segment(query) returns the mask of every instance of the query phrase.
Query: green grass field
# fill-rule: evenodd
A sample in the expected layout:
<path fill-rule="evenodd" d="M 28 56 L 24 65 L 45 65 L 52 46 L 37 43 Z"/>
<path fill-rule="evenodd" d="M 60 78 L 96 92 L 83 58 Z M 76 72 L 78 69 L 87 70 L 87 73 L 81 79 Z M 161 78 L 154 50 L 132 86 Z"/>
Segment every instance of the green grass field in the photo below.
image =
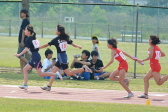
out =
<path fill-rule="evenodd" d="M 0 44 L 0 50 L 1 54 L 0 59 L 0 66 L 7 67 L 19 67 L 19 61 L 16 57 L 12 56 L 17 52 L 17 37 L 8 37 L 0 36 L 1 39 Z M 68 59 L 69 63 L 71 63 L 73 58 L 73 55 L 76 54 L 81 54 L 82 51 L 83 50 L 87 50 L 91 51 L 92 49 L 92 45 L 91 40 L 77 40 L 73 39 L 74 43 L 82 46 L 84 48 L 81 50 L 82 49 L 78 49 L 71 46 L 68 46 L 67 55 L 68 53 Z M 106 41 L 100 41 L 100 52 L 101 58 L 103 61 L 104 65 L 108 63 L 110 61 L 111 53 L 110 55 L 110 50 L 107 48 Z M 119 42 L 118 47 L 119 48 L 124 51 L 128 53 L 133 56 L 134 56 L 134 49 L 135 43 L 121 42 Z M 149 47 L 150 46 L 146 43 L 138 43 L 138 57 L 139 59 L 143 59 L 147 57 L 148 56 L 147 51 Z M 136 68 L 137 73 L 146 73 L 149 69 L 149 62 L 145 62 L 145 65 L 143 66 L 137 63 L 137 70 Z M 167 61 L 167 57 L 163 57 L 160 61 L 162 66 L 162 69 L 161 74 L 166 74 L 168 73 L 167 71 L 168 65 L 166 59 Z M 133 73 L 134 69 L 134 61 L 128 58 L 127 59 L 129 66 L 129 72 L 132 73 Z M 116 60 L 112 65 L 108 67 L 105 71 L 112 71 L 118 67 L 118 63 Z M 41 45 L 48 43 L 51 39 L 52 38 L 38 38 L 39 42 L 40 40 Z M 166 53 L 168 46 L 167 44 L 161 44 L 160 46 L 162 50 L 162 51 Z M 45 48 L 39 51 L 42 57 L 42 62 L 45 57 L 44 58 L 44 53 L 47 48 Z M 56 57 L 56 53 L 55 48 L 54 46 L 49 47 L 54 51 L 53 57 Z"/>
<path fill-rule="evenodd" d="M 120 104 L 104 103 L 86 102 L 81 102 L 63 101 L 45 100 L 39 100 L 21 99 L 14 99 L 4 98 L 0 98 L 1 103 L 0 104 L 0 111 L 3 112 L 167 112 L 168 108 L 168 107 L 151 106 L 143 105 L 124 104 Z"/>

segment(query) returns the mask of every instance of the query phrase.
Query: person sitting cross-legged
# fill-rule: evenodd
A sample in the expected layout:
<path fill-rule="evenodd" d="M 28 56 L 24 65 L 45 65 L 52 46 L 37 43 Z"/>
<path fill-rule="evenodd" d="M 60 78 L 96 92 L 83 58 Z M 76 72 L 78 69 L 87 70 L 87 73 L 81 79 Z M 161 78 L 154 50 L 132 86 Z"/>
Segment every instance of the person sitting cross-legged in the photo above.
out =
<path fill-rule="evenodd" d="M 41 71 L 44 72 L 51 72 L 53 67 L 56 63 L 56 58 L 53 58 L 51 63 L 50 59 L 52 58 L 53 52 L 52 50 L 48 48 L 45 52 L 45 56 L 46 58 L 44 60 L 42 64 L 42 68 Z M 62 75 L 60 73 L 62 72 L 58 71 L 56 73 L 57 78 L 58 77 L 62 80 L 63 80 L 62 77 Z M 46 76 L 43 78 L 50 79 L 50 76 Z"/>
<path fill-rule="evenodd" d="M 71 64 L 70 68 L 72 69 L 73 68 L 83 68 L 81 67 L 85 65 L 88 66 L 90 65 L 90 61 L 88 59 L 90 56 L 90 52 L 88 50 L 84 50 L 82 51 L 81 60 L 79 60 L 77 59 L 81 56 L 77 55 L 74 55 L 74 59 L 72 63 Z M 81 79 L 85 80 L 89 80 L 90 78 L 90 73 L 88 72 L 81 72 L 73 75 L 73 79 L 81 80 Z"/>
<path fill-rule="evenodd" d="M 103 65 L 103 64 L 102 60 L 98 59 L 98 55 L 99 56 L 97 51 L 95 50 L 91 52 L 91 55 L 92 59 L 90 61 L 91 65 L 89 67 L 92 69 L 93 73 L 91 75 L 91 79 L 104 80 L 104 79 L 109 77 L 111 73 L 112 72 L 104 72 L 101 70 L 99 69 L 104 66 Z"/>

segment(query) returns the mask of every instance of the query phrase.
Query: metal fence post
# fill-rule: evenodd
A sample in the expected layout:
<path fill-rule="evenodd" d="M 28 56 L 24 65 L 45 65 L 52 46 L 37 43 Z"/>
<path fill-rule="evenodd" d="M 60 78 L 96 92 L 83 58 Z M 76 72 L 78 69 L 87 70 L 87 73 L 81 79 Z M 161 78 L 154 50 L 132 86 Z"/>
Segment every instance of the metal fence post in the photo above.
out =
<path fill-rule="evenodd" d="M 133 27 L 135 26 L 132 26 L 132 43 L 133 41 L 133 34 L 134 36 L 133 32 L 134 34 L 134 30 Z"/>
<path fill-rule="evenodd" d="M 125 34 L 126 30 L 125 32 L 126 28 L 126 24 L 124 27 L 124 34 L 123 41 L 125 41 Z"/>
<path fill-rule="evenodd" d="M 159 38 L 160 27 L 158 27 L 157 37 L 158 36 Z"/>
<path fill-rule="evenodd" d="M 42 31 L 41 36 L 43 39 L 43 20 L 42 23 Z"/>
<path fill-rule="evenodd" d="M 11 36 L 11 20 L 9 20 L 9 36 Z"/>
<path fill-rule="evenodd" d="M 108 23 L 108 33 L 110 39 L 110 30 L 109 29 L 110 25 Z"/>
<path fill-rule="evenodd" d="M 137 41 L 138 27 L 138 20 L 139 8 L 139 4 L 137 4 L 137 9 L 136 22 L 136 32 L 135 45 L 135 57 L 137 57 Z M 134 78 L 136 78 L 136 60 L 134 63 Z"/>
<path fill-rule="evenodd" d="M 142 25 L 141 27 L 141 35 L 140 33 L 141 37 L 141 44 L 143 42 L 142 35 Z"/>
<path fill-rule="evenodd" d="M 93 32 L 92 34 L 93 30 L 93 25 L 92 23 L 91 30 L 91 38 L 92 36 Z"/>
<path fill-rule="evenodd" d="M 77 33 L 76 29 L 77 31 L 76 26 L 76 21 L 75 23 L 74 27 L 75 25 L 74 30 L 74 39 L 76 39 L 76 33 Z"/>

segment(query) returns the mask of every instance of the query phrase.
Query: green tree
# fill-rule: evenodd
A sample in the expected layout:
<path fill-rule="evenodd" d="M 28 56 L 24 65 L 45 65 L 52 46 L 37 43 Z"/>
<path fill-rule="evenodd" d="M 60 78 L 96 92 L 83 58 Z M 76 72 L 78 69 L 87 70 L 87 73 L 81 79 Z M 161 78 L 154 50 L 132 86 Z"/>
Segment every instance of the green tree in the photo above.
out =
<path fill-rule="evenodd" d="M 100 6 L 95 6 L 91 12 L 90 13 L 90 14 L 92 17 L 94 21 L 92 22 L 101 23 L 107 23 L 106 11 L 105 10 L 100 8 Z"/>

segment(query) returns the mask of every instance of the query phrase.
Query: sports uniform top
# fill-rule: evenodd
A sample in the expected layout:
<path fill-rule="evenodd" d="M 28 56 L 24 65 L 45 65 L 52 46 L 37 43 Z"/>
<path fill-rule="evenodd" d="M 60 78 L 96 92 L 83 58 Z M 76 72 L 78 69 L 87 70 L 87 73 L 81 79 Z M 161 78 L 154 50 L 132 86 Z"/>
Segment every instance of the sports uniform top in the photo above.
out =
<path fill-rule="evenodd" d="M 150 60 L 150 64 L 155 64 L 159 63 L 159 60 L 161 56 L 160 48 L 158 46 L 154 45 L 152 45 L 154 48 L 154 50 L 152 58 Z M 150 50 L 149 52 L 150 48 L 149 47 L 148 52 L 148 54 L 150 54 Z"/>
<path fill-rule="evenodd" d="M 57 53 L 65 53 L 66 52 L 67 44 L 72 44 L 73 42 L 74 41 L 70 40 L 68 42 L 64 40 L 60 40 L 60 37 L 59 36 L 53 39 L 48 43 L 50 46 L 53 45 L 56 47 Z"/>
<path fill-rule="evenodd" d="M 32 38 L 34 37 L 31 36 L 27 38 L 25 43 L 25 47 L 31 48 L 30 49 L 30 51 L 33 52 L 38 52 L 39 50 L 39 48 L 40 44 L 38 40 Z"/>
<path fill-rule="evenodd" d="M 126 61 L 126 59 L 124 55 L 120 49 L 116 48 L 111 48 L 116 51 L 116 53 L 114 57 L 120 64 L 122 61 Z"/>
<path fill-rule="evenodd" d="M 128 65 L 126 61 L 126 59 L 124 55 L 120 49 L 116 48 L 111 48 L 116 51 L 116 53 L 114 57 L 119 63 L 118 70 L 120 70 L 125 69 L 127 73 L 128 69 Z"/>
<path fill-rule="evenodd" d="M 39 61 L 41 61 L 41 57 L 39 53 L 38 54 L 40 43 L 40 42 L 32 37 L 31 35 L 29 38 L 28 36 L 25 43 L 25 47 L 29 48 L 32 53 L 32 57 L 31 55 L 32 60 L 29 61 L 29 65 L 30 65 L 34 68 L 39 69 L 37 68 L 42 68 L 41 62 Z"/>

